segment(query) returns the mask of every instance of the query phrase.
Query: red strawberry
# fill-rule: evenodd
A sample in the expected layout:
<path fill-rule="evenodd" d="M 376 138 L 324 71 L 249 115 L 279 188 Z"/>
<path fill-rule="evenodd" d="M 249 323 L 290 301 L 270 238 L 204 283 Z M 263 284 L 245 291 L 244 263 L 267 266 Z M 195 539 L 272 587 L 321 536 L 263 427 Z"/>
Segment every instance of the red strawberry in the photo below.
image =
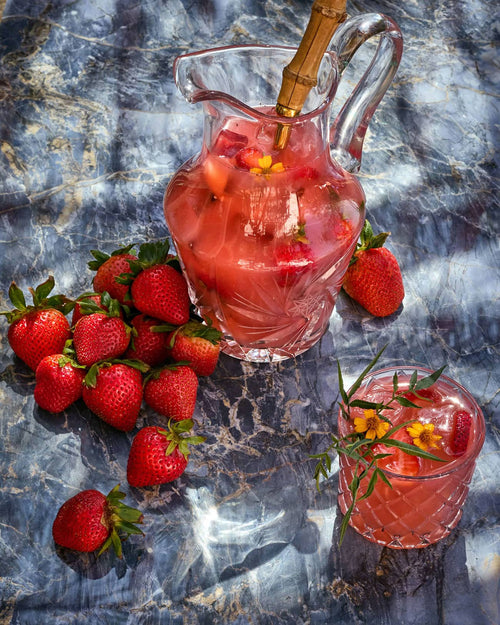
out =
<path fill-rule="evenodd" d="M 126 303 L 129 284 L 116 280 L 123 274 L 131 274 L 129 260 L 136 260 L 136 256 L 129 253 L 133 246 L 133 244 L 113 252 L 109 255 L 97 250 L 91 250 L 91 254 L 94 256 L 95 260 L 88 263 L 89 268 L 96 271 L 93 281 L 93 287 L 98 293 L 108 292 L 112 298 L 116 299 L 122 304 Z"/>
<path fill-rule="evenodd" d="M 141 406 L 143 395 L 143 382 L 141 372 L 147 371 L 147 366 L 143 363 L 128 361 L 128 364 L 120 363 L 104 363 L 100 365 L 93 365 L 85 378 L 82 393 L 83 400 L 90 410 L 105 422 L 121 431 L 131 431 L 135 425 Z"/>
<path fill-rule="evenodd" d="M 48 356 L 42 359 L 37 368 L 35 376 L 36 382 L 34 390 L 34 399 L 41 408 L 52 413 L 57 413 L 64 410 L 80 398 L 82 394 L 82 384 L 86 371 L 67 355 L 61 353 Z"/>
<path fill-rule="evenodd" d="M 99 555 L 113 545 L 118 557 L 122 557 L 121 539 L 120 534 L 127 536 L 131 534 L 143 534 L 141 530 L 136 527 L 136 523 L 142 523 L 143 516 L 141 512 L 123 504 L 120 500 L 125 497 L 117 485 L 106 497 L 98 491 L 93 489 L 85 490 L 80 492 L 66 501 L 59 510 L 53 523 L 52 532 L 55 543 L 63 547 L 83 552 L 92 552 L 100 548 Z"/>
<path fill-rule="evenodd" d="M 169 245 L 167 241 L 164 243 L 149 243 L 141 245 L 138 260 L 132 267 L 135 275 L 131 288 L 132 300 L 137 310 L 154 318 L 177 325 L 188 322 L 190 311 L 190 302 L 186 282 L 183 276 L 171 264 L 164 264 L 170 260 L 168 253 Z"/>
<path fill-rule="evenodd" d="M 82 295 L 75 301 L 75 305 L 72 316 L 71 321 L 71 327 L 73 328 L 79 320 L 84 314 L 81 307 L 82 302 L 88 302 L 90 301 L 96 304 L 101 310 L 106 311 L 107 309 L 101 305 L 101 295 L 88 293 Z"/>
<path fill-rule="evenodd" d="M 151 373 L 146 380 L 144 387 L 144 401 L 158 413 L 177 421 L 191 418 L 195 408 L 198 385 L 198 378 L 192 369 L 185 365 L 169 365 Z"/>
<path fill-rule="evenodd" d="M 90 366 L 101 360 L 107 360 L 118 357 L 124 354 L 130 344 L 130 328 L 121 317 L 120 307 L 117 301 L 110 298 L 107 312 L 103 311 L 98 305 L 91 301 L 81 302 L 80 307 L 83 312 L 90 312 L 90 314 L 85 314 L 78 320 L 73 333 L 73 343 L 79 365 Z"/>
<path fill-rule="evenodd" d="M 248 137 L 246 136 L 224 128 L 218 135 L 215 141 L 212 151 L 216 154 L 222 156 L 232 157 L 242 148 L 248 143 Z"/>
<path fill-rule="evenodd" d="M 389 233 L 382 233 L 374 237 L 370 224 L 366 221 L 361 236 L 361 241 L 352 259 L 344 279 L 343 287 L 347 294 L 360 304 L 371 314 L 378 317 L 383 317 L 393 314 L 398 308 L 404 299 L 404 288 L 400 268 L 396 259 L 390 251 L 382 246 Z"/>
<path fill-rule="evenodd" d="M 148 316 L 144 314 L 140 314 L 132 319 L 131 324 L 134 330 L 129 347 L 124 356 L 129 359 L 138 359 L 153 367 L 157 366 L 165 362 L 170 353 L 169 344 L 169 336 L 163 332 L 155 332 L 152 328 L 160 328 L 164 325 L 162 321 Z M 166 327 L 171 331 L 171 326 Z"/>
<path fill-rule="evenodd" d="M 249 147 L 241 149 L 237 154 L 235 158 L 236 164 L 240 168 L 249 170 L 253 168 L 259 168 L 259 159 L 263 157 L 262 151 L 256 148 Z"/>
<path fill-rule="evenodd" d="M 183 361 L 188 362 L 190 366 L 198 376 L 208 376 L 212 374 L 217 364 L 220 352 L 220 340 L 222 335 L 220 331 L 208 325 L 192 320 L 187 323 L 171 334 L 170 342 L 171 350 L 170 356 L 173 360 L 178 362 Z"/>
<path fill-rule="evenodd" d="M 472 418 L 470 414 L 463 410 L 456 410 L 453 416 L 453 432 L 451 442 L 452 453 L 456 456 L 461 456 L 466 452 L 470 435 L 472 424 Z"/>
<path fill-rule="evenodd" d="M 133 439 L 129 455 L 127 467 L 127 478 L 130 485 L 136 487 L 150 486 L 170 482 L 181 476 L 185 470 L 188 462 L 189 444 L 198 444 L 204 441 L 203 437 L 196 436 L 184 437 L 183 433 L 188 432 L 193 426 L 192 420 L 188 419 L 169 425 L 168 429 L 152 426 L 142 428 Z"/>
<path fill-rule="evenodd" d="M 8 331 L 8 340 L 13 352 L 34 371 L 42 359 L 46 356 L 62 352 L 66 342 L 70 337 L 70 328 L 69 323 L 65 316 L 70 310 L 74 304 L 62 295 L 48 296 L 54 286 L 54 279 L 51 275 L 47 280 L 35 289 L 29 289 L 33 299 L 33 305 L 27 305 L 23 293 L 13 281 L 10 287 L 9 294 L 11 302 L 15 306 L 14 310 L 0 313 L 5 316 L 10 324 Z"/>
<path fill-rule="evenodd" d="M 297 282 L 303 273 L 314 267 L 314 257 L 310 245 L 300 240 L 295 240 L 290 243 L 278 246 L 274 252 L 274 256 L 276 264 L 279 270 L 279 276 L 278 283 L 282 286 L 291 285 Z"/>

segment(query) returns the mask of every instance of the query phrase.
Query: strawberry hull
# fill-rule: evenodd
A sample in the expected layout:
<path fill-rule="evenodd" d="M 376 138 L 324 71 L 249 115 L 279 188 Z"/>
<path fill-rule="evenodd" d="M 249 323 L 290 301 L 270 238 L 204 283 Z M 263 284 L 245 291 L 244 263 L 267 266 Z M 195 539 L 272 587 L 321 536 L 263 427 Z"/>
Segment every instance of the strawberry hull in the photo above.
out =
<path fill-rule="evenodd" d="M 443 461 L 415 457 L 390 447 L 376 445 L 375 453 L 392 453 L 380 461 L 379 466 L 391 483 L 392 488 L 379 479 L 372 493 L 365 499 L 359 500 L 366 491 L 369 479 L 361 480 L 359 494 L 348 523 L 359 533 L 371 541 L 393 548 L 420 548 L 436 542 L 449 534 L 460 520 L 476 461 L 485 438 L 485 425 L 482 413 L 474 398 L 462 386 L 442 375 L 431 387 L 432 393 L 426 389 L 423 394 L 429 399 L 418 401 L 420 408 L 398 406 L 389 414 L 392 424 L 419 422 L 433 424 L 435 434 L 440 437 L 429 451 Z M 399 389 L 407 388 L 410 377 L 416 369 L 419 378 L 431 374 L 427 369 L 399 367 L 395 369 L 390 368 L 368 374 L 353 398 L 373 402 L 387 402 L 391 397 L 394 371 L 398 373 Z M 349 486 L 355 476 L 356 468 L 352 460 L 344 454 L 340 454 L 339 491 L 338 498 L 341 511 L 344 515 L 352 504 L 352 493 Z M 471 427 L 463 454 L 457 457 L 453 451 L 457 434 L 454 416 L 458 406 L 471 418 Z M 348 434 L 355 427 L 339 413 L 338 423 L 340 436 Z M 394 437 L 406 442 L 410 441 L 405 429 L 397 431 Z M 359 408 L 352 408 L 351 418 L 359 417 L 363 411 Z"/>

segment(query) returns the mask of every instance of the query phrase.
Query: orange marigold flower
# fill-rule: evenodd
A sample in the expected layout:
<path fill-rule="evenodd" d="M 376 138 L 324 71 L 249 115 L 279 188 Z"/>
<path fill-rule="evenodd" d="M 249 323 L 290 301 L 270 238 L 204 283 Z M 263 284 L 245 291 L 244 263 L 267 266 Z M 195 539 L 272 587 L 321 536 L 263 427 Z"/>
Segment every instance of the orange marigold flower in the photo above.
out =
<path fill-rule="evenodd" d="M 250 169 L 251 172 L 257 174 L 270 175 L 268 174 L 282 172 L 286 169 L 281 162 L 272 163 L 272 158 L 270 155 L 266 155 L 258 159 L 259 167 L 254 167 Z"/>
<path fill-rule="evenodd" d="M 358 433 L 365 433 L 365 437 L 369 439 L 381 438 L 386 434 L 390 427 L 390 424 L 379 417 L 373 409 L 363 410 L 364 413 L 364 417 L 356 417 L 354 420 L 355 431 Z"/>
<path fill-rule="evenodd" d="M 438 448 L 437 441 L 443 437 L 442 436 L 434 434 L 434 424 L 428 423 L 423 424 L 418 421 L 416 421 L 406 428 L 413 441 L 416 446 L 425 451 L 430 447 Z"/>

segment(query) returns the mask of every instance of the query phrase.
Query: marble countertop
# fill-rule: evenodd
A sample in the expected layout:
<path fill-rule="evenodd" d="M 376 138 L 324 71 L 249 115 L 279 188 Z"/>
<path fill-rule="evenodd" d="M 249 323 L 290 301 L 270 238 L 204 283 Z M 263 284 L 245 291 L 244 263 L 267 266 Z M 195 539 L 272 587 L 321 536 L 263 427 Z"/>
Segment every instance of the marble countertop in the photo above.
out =
<path fill-rule="evenodd" d="M 33 399 L 34 375 L 9 349 L 5 319 L 0 326 L 0 623 L 20 625 L 98 624 L 189 625 L 357 625 L 492 625 L 499 621 L 500 532 L 498 528 L 500 279 L 498 175 L 498 67 L 495 63 L 493 0 L 438 0 L 432 3 L 359 0 L 348 4 L 348 14 L 377 11 L 391 16 L 401 27 L 406 45 L 399 71 L 369 127 L 359 178 L 367 195 L 367 214 L 375 229 L 392 231 L 388 245 L 401 262 L 406 290 L 404 307 L 392 317 L 375 320 L 341 293 L 326 335 L 307 353 L 277 365 L 249 364 L 223 355 L 214 374 L 200 382 L 195 418 L 208 441 L 193 451 L 187 472 L 175 483 L 149 489 L 126 488 L 127 502 L 143 510 L 145 537 L 134 536 L 124 544 L 124 558 L 69 555 L 54 548 L 50 525 L 62 502 L 86 487 L 108 492 L 117 482 L 126 487 L 126 460 L 132 436 L 109 428 L 79 402 L 57 417 L 38 409 Z M 58 290 L 74 297 L 90 287 L 90 249 L 111 251 L 124 243 L 163 239 L 168 234 L 161 209 L 165 186 L 179 165 L 199 149 L 202 111 L 178 95 L 172 77 L 172 62 L 179 53 L 231 44 L 266 43 L 298 45 L 313 3 L 296 0 L 39 0 L 0 0 L 0 307 L 8 310 L 8 287 L 13 279 L 25 290 L 54 274 Z M 448 538 L 423 550 L 395 551 L 371 544 L 349 529 L 341 550 L 338 545 L 337 471 L 317 492 L 308 455 L 324 445 L 335 419 L 338 394 L 337 358 L 352 379 L 387 342 L 381 364 L 448 365 L 447 373 L 470 390 L 484 410 L 487 432 L 461 522 Z M 345 90 L 352 89 L 363 54 L 344 78 Z M 137 427 L 154 422 L 154 416 L 144 407 Z"/>

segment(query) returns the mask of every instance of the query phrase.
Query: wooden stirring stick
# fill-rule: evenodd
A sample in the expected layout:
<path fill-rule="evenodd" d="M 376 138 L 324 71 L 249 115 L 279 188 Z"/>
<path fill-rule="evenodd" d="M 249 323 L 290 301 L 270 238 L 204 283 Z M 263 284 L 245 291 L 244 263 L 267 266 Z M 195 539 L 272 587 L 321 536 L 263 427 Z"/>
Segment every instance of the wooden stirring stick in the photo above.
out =
<path fill-rule="evenodd" d="M 276 107 L 277 114 L 284 117 L 294 117 L 299 114 L 310 90 L 317 84 L 317 75 L 322 58 L 338 25 L 344 21 L 347 16 L 345 12 L 346 0 L 315 0 L 311 10 L 310 19 L 299 47 L 293 59 L 283 70 L 283 79 Z M 279 123 L 275 139 L 275 148 L 282 149 L 286 146 L 290 131 L 290 125 Z"/>

